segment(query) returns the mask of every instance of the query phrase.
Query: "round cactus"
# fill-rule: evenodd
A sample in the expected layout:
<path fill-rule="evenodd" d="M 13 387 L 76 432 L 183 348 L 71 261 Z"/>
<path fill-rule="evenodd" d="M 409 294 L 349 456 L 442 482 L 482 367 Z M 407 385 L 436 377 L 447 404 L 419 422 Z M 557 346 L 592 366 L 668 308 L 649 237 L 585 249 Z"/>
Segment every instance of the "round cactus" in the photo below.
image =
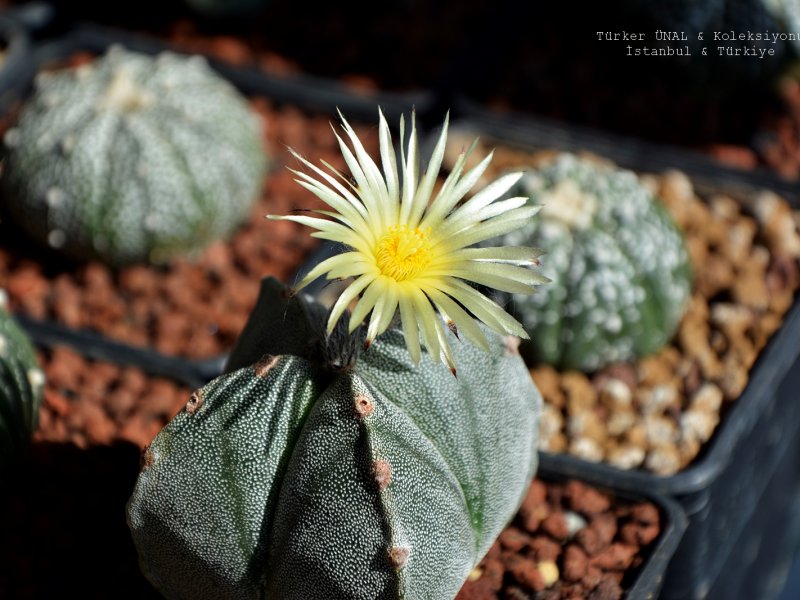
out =
<path fill-rule="evenodd" d="M 0 289 L 0 470 L 9 466 L 14 458 L 22 453 L 38 423 L 38 414 L 44 386 L 44 374 L 38 365 L 32 345 L 27 337 L 6 310 L 5 303 L 5 292 Z"/>
<path fill-rule="evenodd" d="M 511 304 L 530 335 L 535 359 L 561 367 L 592 371 L 609 363 L 652 353 L 669 341 L 686 307 L 691 289 L 691 270 L 683 236 L 662 205 L 632 172 L 619 170 L 563 153 L 538 170 L 528 172 L 520 182 L 521 195 L 528 196 L 533 204 L 542 205 L 542 210 L 528 226 L 505 236 L 501 242 L 508 245 L 530 245 L 548 249 L 541 270 L 553 282 L 542 287 L 532 296 L 514 295 Z"/>
<path fill-rule="evenodd" d="M 540 398 L 512 341 L 493 336 L 489 353 L 454 341 L 461 370 L 456 379 L 445 366 L 426 359 L 416 368 L 399 331 L 391 329 L 355 361 L 357 343 L 336 331 L 319 353 L 310 342 L 324 328 L 317 308 L 296 297 L 287 300 L 279 283 L 265 279 L 260 300 L 229 363 L 227 373 L 193 394 L 183 411 L 159 433 L 144 454 L 142 469 L 127 512 L 143 572 L 167 598 L 280 598 L 284 600 L 452 598 L 520 504 L 536 467 L 536 436 Z"/>
<path fill-rule="evenodd" d="M 157 263 L 177 254 L 198 250 L 217 238 L 226 236 L 247 217 L 260 189 L 266 165 L 258 120 L 239 93 L 210 69 L 203 58 L 164 53 L 155 58 L 114 47 L 97 61 L 74 68 L 38 75 L 35 94 L 27 102 L 16 126 L 8 131 L 4 140 L 9 152 L 5 170 L 6 206 L 17 222 L 33 237 L 76 258 L 98 258 L 116 266 L 148 259 Z"/>

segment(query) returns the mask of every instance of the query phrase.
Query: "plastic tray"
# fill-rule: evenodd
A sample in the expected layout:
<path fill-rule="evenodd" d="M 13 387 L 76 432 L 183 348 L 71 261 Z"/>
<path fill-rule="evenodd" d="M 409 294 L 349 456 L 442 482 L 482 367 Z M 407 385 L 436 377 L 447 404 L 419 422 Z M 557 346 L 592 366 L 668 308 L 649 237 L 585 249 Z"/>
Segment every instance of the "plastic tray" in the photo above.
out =
<path fill-rule="evenodd" d="M 714 435 L 694 464 L 674 476 L 662 477 L 640 470 L 624 471 L 606 464 L 593 464 L 568 455 L 541 454 L 541 467 L 591 482 L 637 493 L 651 492 L 677 498 L 689 518 L 689 527 L 667 572 L 662 598 L 686 600 L 713 597 L 729 599 L 767 597 L 758 595 L 739 595 L 743 589 L 765 589 L 778 583 L 781 560 L 756 556 L 746 566 L 740 556 L 744 548 L 757 547 L 769 525 L 769 516 L 785 524 L 775 527 L 786 539 L 774 545 L 790 546 L 800 538 L 800 530 L 785 526 L 797 509 L 800 477 L 800 331 L 800 299 L 796 301 L 785 316 L 782 328 L 774 335 L 751 370 L 749 383 L 743 394 L 732 405 Z M 740 197 L 766 188 L 785 196 L 797 208 L 800 188 L 766 173 L 753 174 L 726 169 L 699 155 L 616 136 L 606 136 L 590 130 L 566 128 L 546 121 L 489 116 L 454 122 L 451 129 L 477 134 L 490 141 L 529 150 L 545 149 L 584 150 L 610 158 L 623 167 L 652 173 L 675 168 L 686 171 L 701 192 L 721 191 Z M 726 587 L 722 581 L 747 579 L 747 585 Z"/>

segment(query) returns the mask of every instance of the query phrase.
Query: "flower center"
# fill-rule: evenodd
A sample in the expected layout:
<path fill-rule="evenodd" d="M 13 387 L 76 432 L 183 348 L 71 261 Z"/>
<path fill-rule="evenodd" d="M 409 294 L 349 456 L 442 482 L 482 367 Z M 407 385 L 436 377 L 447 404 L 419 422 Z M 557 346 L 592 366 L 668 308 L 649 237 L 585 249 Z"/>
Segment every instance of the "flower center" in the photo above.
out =
<path fill-rule="evenodd" d="M 376 263 L 382 274 L 392 278 L 397 281 L 403 281 L 414 277 L 430 263 L 431 259 L 429 236 L 431 230 L 424 231 L 419 228 L 411 229 L 405 225 L 395 225 L 390 227 L 378 242 L 375 253 Z"/>

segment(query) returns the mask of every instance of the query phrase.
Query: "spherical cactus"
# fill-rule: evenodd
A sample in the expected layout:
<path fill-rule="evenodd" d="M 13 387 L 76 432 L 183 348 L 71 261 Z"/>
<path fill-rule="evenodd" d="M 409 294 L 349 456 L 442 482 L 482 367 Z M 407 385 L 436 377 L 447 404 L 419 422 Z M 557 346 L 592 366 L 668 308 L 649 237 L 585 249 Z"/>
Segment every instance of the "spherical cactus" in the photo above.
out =
<path fill-rule="evenodd" d="M 538 170 L 528 172 L 520 182 L 520 195 L 530 197 L 529 202 L 544 206 L 537 217 L 526 227 L 504 236 L 502 243 L 509 245 L 523 244 L 546 248 L 548 253 L 542 260 L 542 273 L 553 281 L 531 296 L 513 295 L 512 306 L 531 337 L 535 359 L 561 367 L 591 371 L 609 363 L 652 353 L 669 341 L 685 309 L 691 289 L 691 270 L 683 236 L 659 201 L 638 180 L 632 172 L 619 170 L 568 154 L 562 154 Z"/>
<path fill-rule="evenodd" d="M 17 125 L 4 136 L 8 154 L 4 177 L 7 208 L 17 222 L 35 238 L 77 258 L 99 258 L 115 266 L 145 260 L 159 262 L 177 254 L 197 250 L 234 230 L 247 216 L 260 188 L 266 164 L 258 120 L 235 89 L 212 71 L 201 57 L 186 57 L 166 52 L 154 58 L 113 47 L 104 57 L 80 67 L 39 75 L 35 92 L 25 106 Z"/>
<path fill-rule="evenodd" d="M 44 374 L 38 365 L 32 345 L 27 337 L 6 310 L 5 303 L 5 292 L 0 289 L 0 471 L 8 467 L 14 459 L 22 453 L 38 423 L 38 414 L 44 386 Z"/>
<path fill-rule="evenodd" d="M 194 393 L 183 411 L 159 433 L 144 454 L 142 469 L 127 512 L 143 572 L 167 598 L 264 598 L 308 600 L 452 598 L 520 504 L 536 467 L 536 435 L 540 398 L 512 340 L 492 336 L 490 352 L 453 340 L 460 369 L 456 379 L 445 366 L 424 358 L 416 368 L 397 329 L 386 332 L 354 363 L 351 337 L 340 346 L 330 339 L 321 354 L 309 343 L 324 327 L 317 308 L 296 296 L 288 300 L 275 280 L 265 280 L 259 302 L 228 365 L 228 373 Z"/>

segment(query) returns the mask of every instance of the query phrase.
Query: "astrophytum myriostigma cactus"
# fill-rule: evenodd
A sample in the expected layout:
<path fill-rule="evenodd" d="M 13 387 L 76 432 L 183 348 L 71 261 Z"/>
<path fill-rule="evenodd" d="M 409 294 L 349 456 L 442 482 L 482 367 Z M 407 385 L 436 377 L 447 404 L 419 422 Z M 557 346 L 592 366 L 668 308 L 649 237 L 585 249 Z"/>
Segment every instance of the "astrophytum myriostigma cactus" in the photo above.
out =
<path fill-rule="evenodd" d="M 230 360 L 227 373 L 193 394 L 186 406 L 146 449 L 128 515 L 143 572 L 167 598 L 259 598 L 300 600 L 451 599 L 520 504 L 536 467 L 536 437 L 540 397 L 516 351 L 516 340 L 488 333 L 490 351 L 451 339 L 459 370 L 455 378 L 447 367 L 425 358 L 415 367 L 399 330 L 389 330 L 356 360 L 353 350 L 363 344 L 339 330 L 323 343 L 325 312 L 320 306 L 288 294 L 276 280 L 266 279 L 256 308 Z"/>

